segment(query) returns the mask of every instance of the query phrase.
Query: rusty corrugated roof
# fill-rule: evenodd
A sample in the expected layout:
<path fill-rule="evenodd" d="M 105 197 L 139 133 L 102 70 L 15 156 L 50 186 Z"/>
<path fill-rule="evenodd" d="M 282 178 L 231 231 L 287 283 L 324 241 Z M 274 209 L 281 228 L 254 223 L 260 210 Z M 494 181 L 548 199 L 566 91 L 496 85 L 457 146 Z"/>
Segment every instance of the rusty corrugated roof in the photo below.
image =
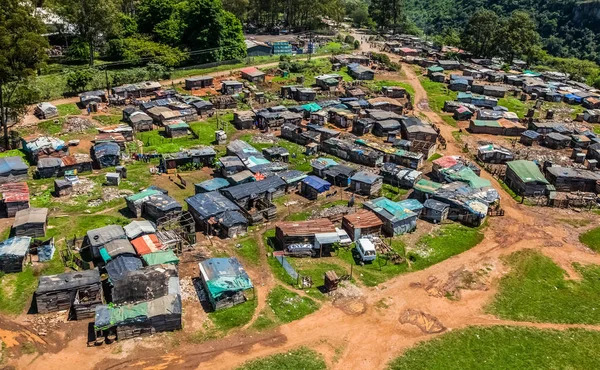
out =
<path fill-rule="evenodd" d="M 381 226 L 383 225 L 383 223 L 376 214 L 368 210 L 363 209 L 352 214 L 346 215 L 342 218 L 345 220 L 354 228 L 365 228 Z"/>
<path fill-rule="evenodd" d="M 324 218 L 322 219 L 311 220 L 305 221 L 297 221 L 281 222 L 276 224 L 276 228 L 280 229 L 284 235 L 291 236 L 298 236 L 318 234 L 321 233 L 336 232 L 336 229 L 334 225 L 329 219 Z"/>
<path fill-rule="evenodd" d="M 23 182 L 13 183 L 4 184 L 0 185 L 0 193 L 2 194 L 2 198 L 5 203 L 16 202 L 29 201 L 29 191 L 27 183 Z"/>

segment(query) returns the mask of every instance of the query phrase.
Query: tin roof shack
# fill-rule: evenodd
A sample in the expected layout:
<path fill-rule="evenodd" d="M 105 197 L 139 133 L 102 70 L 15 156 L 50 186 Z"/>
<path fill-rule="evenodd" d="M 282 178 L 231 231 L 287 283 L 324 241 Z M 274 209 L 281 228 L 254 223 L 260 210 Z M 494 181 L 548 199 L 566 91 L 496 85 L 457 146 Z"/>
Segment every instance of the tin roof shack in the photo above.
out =
<path fill-rule="evenodd" d="M 594 143 L 589 146 L 587 152 L 587 158 L 591 159 L 600 160 L 600 143 Z"/>
<path fill-rule="evenodd" d="M 416 230 L 416 223 L 418 216 L 415 212 L 411 211 L 384 197 L 364 202 L 363 207 L 375 213 L 383 223 L 382 231 L 387 235 L 393 236 L 402 234 Z"/>
<path fill-rule="evenodd" d="M 24 181 L 28 180 L 28 166 L 21 157 L 14 156 L 12 157 L 6 157 L 0 158 L 0 184 Z"/>
<path fill-rule="evenodd" d="M 327 168 L 323 172 L 325 181 L 326 180 L 333 185 L 345 188 L 350 185 L 350 178 L 356 173 L 356 169 L 343 165 L 336 165 Z"/>
<path fill-rule="evenodd" d="M 123 240 L 127 241 L 127 237 L 123 228 L 118 225 L 110 225 L 90 230 L 86 233 L 82 246 L 90 249 L 94 260 L 102 260 L 103 257 L 108 259 L 108 253 L 105 248 L 106 245 L 115 240 Z M 133 247 L 131 247 L 132 254 L 135 254 Z"/>
<path fill-rule="evenodd" d="M 27 209 L 30 207 L 29 200 L 29 191 L 27 183 L 23 182 L 15 183 L 4 184 L 0 185 L 0 193 L 2 196 L 2 201 L 7 217 L 14 217 L 18 211 Z"/>
<path fill-rule="evenodd" d="M 38 313 L 43 314 L 72 309 L 76 320 L 94 317 L 95 311 L 95 307 L 103 303 L 102 287 L 101 283 L 99 270 L 96 268 L 91 270 L 69 272 L 56 275 L 44 276 L 40 276 L 38 288 L 35 293 L 35 300 Z"/>
<path fill-rule="evenodd" d="M 186 100 L 189 105 L 196 110 L 197 114 L 201 117 L 203 117 L 203 114 L 208 114 L 214 110 L 214 105 L 212 102 L 198 98 L 193 100 L 190 99 Z"/>
<path fill-rule="evenodd" d="M 383 86 L 381 89 L 382 94 L 387 97 L 390 98 L 398 99 L 399 98 L 403 98 L 407 96 L 407 92 L 404 88 L 397 86 Z"/>
<path fill-rule="evenodd" d="M 600 179 L 600 173 L 582 169 L 553 166 L 546 169 L 546 178 L 556 189 L 556 191 L 567 192 L 577 192 L 575 191 L 597 193 L 596 185 Z"/>
<path fill-rule="evenodd" d="M 395 186 L 407 189 L 413 188 L 416 182 L 420 180 L 422 176 L 421 172 L 400 166 L 393 163 L 388 162 L 384 163 L 380 171 L 380 174 L 383 178 L 383 182 Z"/>
<path fill-rule="evenodd" d="M 228 188 L 222 189 L 221 193 L 235 203 L 241 208 L 252 213 L 257 210 L 266 209 L 268 213 L 265 218 L 269 219 L 276 213 L 273 209 L 272 200 L 285 194 L 285 190 L 286 184 L 279 176 L 271 176 L 259 181 L 251 182 L 233 186 Z M 260 218 L 262 221 L 262 214 Z"/>
<path fill-rule="evenodd" d="M 213 80 L 215 79 L 211 76 L 198 76 L 196 77 L 186 78 L 185 81 L 185 89 L 188 90 L 199 89 L 209 87 L 213 85 Z"/>
<path fill-rule="evenodd" d="M 274 147 L 270 147 L 262 149 L 262 153 L 268 161 L 278 161 L 286 163 L 290 162 L 289 161 L 289 151 L 285 148 L 277 146 L 272 146 Z"/>
<path fill-rule="evenodd" d="M 364 171 L 359 171 L 353 175 L 350 179 L 350 189 L 354 192 L 358 194 L 370 196 L 376 195 L 380 194 L 383 183 L 383 178 L 380 176 L 370 172 Z"/>
<path fill-rule="evenodd" d="M 507 167 L 505 175 L 505 183 L 519 195 L 527 196 L 538 195 L 542 195 L 546 194 L 549 183 L 534 162 L 523 160 L 517 160 L 515 161 L 507 162 Z"/>
<path fill-rule="evenodd" d="M 133 129 L 136 132 L 146 131 L 150 131 L 154 129 L 153 123 L 153 119 L 147 114 L 141 111 L 135 111 L 128 115 L 129 116 L 125 119 Z"/>
<path fill-rule="evenodd" d="M 367 236 L 375 236 L 380 234 L 383 223 L 376 214 L 368 210 L 363 209 L 353 213 L 342 217 L 342 227 L 354 241 Z"/>
<path fill-rule="evenodd" d="M 224 95 L 233 95 L 241 93 L 243 89 L 243 83 L 238 81 L 233 81 L 229 80 L 231 81 L 222 81 L 221 86 L 221 93 Z"/>
<path fill-rule="evenodd" d="M 375 167 L 383 163 L 383 154 L 380 153 L 368 147 L 356 144 L 336 138 L 330 138 L 322 143 L 321 150 L 326 153 L 337 157 L 346 160 L 362 165 L 371 167 Z"/>
<path fill-rule="evenodd" d="M 120 152 L 121 148 L 117 143 L 111 142 L 101 142 L 94 145 L 92 149 L 92 156 L 98 167 L 103 168 L 116 166 L 120 164 Z"/>
<path fill-rule="evenodd" d="M 228 308 L 246 301 L 244 292 L 253 288 L 251 280 L 240 262 L 234 257 L 228 258 L 212 258 L 199 263 L 200 274 L 203 285 L 208 296 L 209 301 L 215 311 L 221 309 Z"/>
<path fill-rule="evenodd" d="M 344 78 L 338 74 L 328 74 L 315 77 L 316 85 L 325 91 L 334 91 L 342 80 Z"/>
<path fill-rule="evenodd" d="M 311 161 L 312 173 L 317 176 L 322 178 L 325 176 L 324 171 L 328 168 L 337 165 L 337 162 L 332 159 L 321 157 L 323 158 L 318 158 Z"/>
<path fill-rule="evenodd" d="M 514 160 L 514 154 L 508 149 L 498 145 L 494 144 L 488 144 L 479 147 L 477 151 L 477 158 L 481 161 L 485 163 L 503 163 Z"/>
<path fill-rule="evenodd" d="M 187 198 L 188 209 L 196 222 L 198 229 L 209 235 L 216 234 L 223 238 L 228 238 L 247 233 L 248 222 L 241 212 L 240 208 L 233 202 L 218 192 L 214 191 L 213 192 L 203 193 Z"/>
<path fill-rule="evenodd" d="M 139 221 L 135 220 L 130 223 L 124 227 L 125 235 L 131 240 L 139 237 L 144 235 L 148 235 L 156 233 L 156 227 L 154 223 L 150 221 L 144 220 Z"/>
<path fill-rule="evenodd" d="M 186 168 L 191 167 L 198 169 L 204 167 L 212 167 L 216 157 L 216 151 L 211 147 L 206 146 L 194 149 L 188 149 L 175 153 L 171 153 L 163 154 L 161 159 L 160 166 L 164 172 L 171 173 L 175 170 L 182 167 Z"/>
<path fill-rule="evenodd" d="M 459 106 L 454 112 L 453 118 L 456 120 L 469 120 L 473 117 L 473 112 L 466 107 L 462 106 Z"/>
<path fill-rule="evenodd" d="M 220 169 L 221 174 L 226 177 L 233 175 L 242 171 L 245 169 L 245 166 L 241 160 L 236 156 L 225 156 L 218 159 L 217 165 Z"/>
<path fill-rule="evenodd" d="M 389 134 L 401 130 L 401 125 L 399 121 L 391 119 L 387 120 L 378 121 L 374 122 L 372 133 L 376 136 L 383 137 L 388 137 Z"/>
<path fill-rule="evenodd" d="M 448 88 L 453 91 L 458 91 L 465 92 L 468 90 L 469 84 L 468 80 L 466 79 L 451 79 Z"/>
<path fill-rule="evenodd" d="M 16 212 L 15 219 L 12 228 L 15 236 L 28 236 L 34 238 L 40 238 L 45 237 L 46 233 L 47 220 L 48 216 L 48 208 L 29 208 Z"/>
<path fill-rule="evenodd" d="M 569 147 L 571 142 L 571 138 L 567 136 L 555 132 L 551 132 L 545 136 L 544 143 L 548 148 L 555 149 L 563 149 Z"/>
<path fill-rule="evenodd" d="M 182 206 L 173 198 L 163 193 L 159 193 L 154 195 L 149 196 L 148 200 L 144 203 L 143 208 L 143 212 L 150 218 L 156 221 L 170 214 L 176 213 L 182 211 Z"/>
<path fill-rule="evenodd" d="M 107 101 L 106 92 L 103 90 L 96 90 L 94 91 L 89 91 L 79 94 L 79 106 L 84 108 L 88 106 L 89 104 L 93 102 L 98 103 L 105 102 Z"/>
<path fill-rule="evenodd" d="M 34 115 L 40 119 L 42 119 L 46 120 L 55 117 L 57 117 L 59 113 L 58 112 L 57 108 L 52 104 L 48 102 L 44 102 L 37 104 L 34 111 Z"/>
<path fill-rule="evenodd" d="M 20 272 L 22 271 L 25 258 L 29 251 L 29 247 L 33 238 L 25 236 L 21 237 L 16 235 L 16 237 L 10 238 L 0 243 L 0 271 L 7 273 Z"/>
<path fill-rule="evenodd" d="M 129 272 L 138 270 L 143 268 L 143 264 L 141 259 L 136 256 L 126 255 L 121 255 L 116 257 L 107 263 L 105 267 L 106 272 L 110 283 L 113 283 L 125 278 L 125 277 Z"/>
<path fill-rule="evenodd" d="M 253 83 L 261 83 L 265 81 L 266 74 L 263 72 L 254 67 L 249 67 L 240 70 L 243 79 L 245 79 Z"/>
<path fill-rule="evenodd" d="M 151 253 L 159 251 L 163 249 L 163 246 L 156 235 L 157 234 L 146 234 L 131 240 L 131 243 L 138 255 L 141 256 Z"/>
<path fill-rule="evenodd" d="M 283 250 L 294 256 L 311 256 L 315 254 L 315 249 L 320 248 L 320 244 L 317 240 L 317 235 L 328 235 L 336 233 L 336 228 L 332 222 L 326 218 L 304 221 L 294 221 L 280 222 L 276 224 L 276 245 Z"/>
<path fill-rule="evenodd" d="M 437 224 L 447 219 L 450 207 L 448 204 L 432 199 L 427 199 L 424 203 L 423 209 L 421 213 L 421 218 Z"/>
<path fill-rule="evenodd" d="M 176 120 L 169 122 L 165 122 L 164 126 L 165 128 L 165 136 L 169 138 L 176 138 L 183 137 L 187 136 L 190 128 L 188 124 L 180 120 Z"/>
<path fill-rule="evenodd" d="M 585 149 L 586 148 L 590 145 L 591 141 L 591 139 L 584 135 L 577 135 L 575 134 L 571 136 L 571 146 L 574 148 L 581 148 Z"/>
<path fill-rule="evenodd" d="M 129 272 L 120 279 L 111 282 L 112 288 L 111 293 L 113 304 L 120 304 L 128 302 L 136 302 L 145 301 L 171 295 L 179 294 L 179 279 L 176 265 L 165 265 L 163 266 L 149 266 Z"/>
<path fill-rule="evenodd" d="M 144 204 L 149 198 L 151 196 L 163 193 L 160 190 L 148 188 L 136 194 L 131 195 L 126 197 L 126 201 L 128 209 L 134 214 L 136 218 L 140 218 L 142 215 L 144 207 L 143 208 Z"/>
<path fill-rule="evenodd" d="M 22 138 L 22 143 L 23 149 L 32 163 L 37 163 L 39 158 L 53 157 L 57 157 L 59 158 L 68 155 L 68 147 L 63 140 L 57 138 L 45 136 L 31 136 L 29 137 Z"/>
<path fill-rule="evenodd" d="M 363 136 L 361 135 L 369 134 L 373 128 L 376 121 L 372 119 L 368 118 L 363 118 L 365 119 L 359 119 L 353 124 L 352 129 L 352 133 L 358 136 Z"/>
<path fill-rule="evenodd" d="M 285 188 L 286 193 L 292 192 L 297 190 L 299 186 L 301 181 L 307 177 L 307 174 L 301 171 L 297 170 L 287 170 L 279 173 L 278 172 L 278 176 L 286 183 L 286 190 Z"/>
<path fill-rule="evenodd" d="M 238 130 L 251 129 L 254 127 L 254 123 L 256 118 L 256 114 L 252 111 L 243 111 L 241 112 L 235 112 L 233 121 L 234 125 Z"/>
<path fill-rule="evenodd" d="M 324 180 L 313 175 L 312 175 L 303 179 L 301 183 L 300 194 L 304 196 L 310 200 L 316 200 L 319 196 L 323 194 L 330 189 L 331 184 Z"/>
<path fill-rule="evenodd" d="M 147 266 L 153 266 L 158 265 L 169 264 L 178 265 L 180 260 L 179 259 L 172 250 L 162 250 L 164 251 L 159 251 L 147 254 L 142 257 L 142 258 Z"/>
<path fill-rule="evenodd" d="M 423 154 L 410 151 L 402 149 L 398 149 L 400 150 L 395 151 L 390 159 L 392 163 L 401 165 L 416 170 L 423 167 L 425 159 Z"/>
<path fill-rule="evenodd" d="M 373 69 L 368 68 L 356 63 L 352 63 L 348 65 L 348 74 L 356 80 L 373 80 L 375 76 L 375 71 L 371 70 Z"/>
<path fill-rule="evenodd" d="M 401 120 L 401 125 L 402 135 L 403 139 L 414 141 L 412 140 L 428 141 L 426 142 L 436 143 L 438 134 L 432 126 L 423 122 L 419 119 L 415 117 L 403 117 Z"/>
<path fill-rule="evenodd" d="M 182 328 L 182 308 L 180 294 L 172 294 L 145 302 L 135 304 L 121 305 L 100 305 L 96 307 L 94 328 L 100 331 L 104 334 L 116 334 L 117 340 L 123 340 L 141 336 L 150 335 L 161 332 L 178 330 Z"/>
<path fill-rule="evenodd" d="M 218 190 L 230 186 L 229 180 L 222 178 L 213 178 L 194 185 L 195 190 L 195 194 L 206 193 Z"/>
<path fill-rule="evenodd" d="M 539 144 L 540 140 L 543 139 L 542 135 L 532 130 L 526 130 L 521 134 L 519 142 L 524 145 L 528 146 L 532 146 L 535 142 L 535 144 Z"/>

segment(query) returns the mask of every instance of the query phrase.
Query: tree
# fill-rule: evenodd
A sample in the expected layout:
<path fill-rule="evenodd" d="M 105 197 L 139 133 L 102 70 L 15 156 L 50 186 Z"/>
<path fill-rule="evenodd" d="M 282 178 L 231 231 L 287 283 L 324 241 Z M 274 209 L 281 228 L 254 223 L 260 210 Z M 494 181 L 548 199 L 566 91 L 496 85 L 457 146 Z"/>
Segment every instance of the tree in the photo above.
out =
<path fill-rule="evenodd" d="M 500 22 L 498 15 L 494 12 L 490 10 L 480 9 L 473 14 L 466 25 L 460 38 L 462 42 L 462 47 L 474 55 L 481 57 L 493 57 L 496 51 L 496 44 L 497 34 Z"/>
<path fill-rule="evenodd" d="M 85 90 L 87 85 L 93 80 L 94 75 L 95 71 L 90 68 L 86 68 L 84 69 L 77 69 L 70 72 L 67 76 L 67 85 L 71 92 L 77 93 Z"/>
<path fill-rule="evenodd" d="M 536 24 L 527 12 L 520 11 L 513 11 L 508 19 L 502 20 L 500 28 L 497 35 L 500 54 L 506 63 L 511 64 L 516 57 L 520 57 L 530 55 L 540 43 L 540 37 L 536 29 Z"/>
<path fill-rule="evenodd" d="M 368 7 L 366 4 L 362 3 L 361 4 L 353 10 L 352 13 L 349 13 L 351 18 L 352 18 L 353 23 L 358 27 L 362 27 L 368 25 L 370 20 L 369 14 Z"/>
<path fill-rule="evenodd" d="M 74 25 L 77 36 L 88 44 L 90 51 L 90 57 L 89 62 L 90 66 L 94 66 L 94 52 L 96 45 L 102 36 L 106 36 L 112 32 L 117 22 L 119 12 L 118 11 L 116 0 L 57 0 L 53 7 L 57 14 L 61 16 L 70 23 Z"/>
<path fill-rule="evenodd" d="M 403 10 L 403 4 L 402 0 L 372 0 L 369 8 L 369 12 L 373 21 L 375 21 L 378 27 L 384 29 L 391 29 L 395 31 L 402 30 L 408 25 Z"/>
<path fill-rule="evenodd" d="M 228 11 L 235 15 L 240 21 L 245 22 L 247 18 L 248 9 L 249 5 L 249 0 L 223 0 L 222 2 L 224 10 Z"/>
<path fill-rule="evenodd" d="M 8 131 L 10 118 L 25 112 L 29 104 L 33 103 L 34 91 L 29 86 L 28 81 L 44 63 L 47 57 L 46 51 L 48 47 L 47 40 L 40 35 L 45 32 L 45 28 L 41 21 L 33 16 L 32 9 L 28 7 L 26 2 L 15 0 L 0 0 L 0 123 L 3 129 L 5 149 L 9 149 L 9 140 Z"/>

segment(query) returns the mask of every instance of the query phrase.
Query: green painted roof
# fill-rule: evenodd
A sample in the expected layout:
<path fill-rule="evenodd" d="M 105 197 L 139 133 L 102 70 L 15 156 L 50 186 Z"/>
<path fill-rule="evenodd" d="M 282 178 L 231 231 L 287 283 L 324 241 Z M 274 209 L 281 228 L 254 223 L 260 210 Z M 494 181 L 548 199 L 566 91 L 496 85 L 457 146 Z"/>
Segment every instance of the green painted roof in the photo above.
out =
<path fill-rule="evenodd" d="M 442 67 L 438 66 L 432 66 L 428 68 L 428 71 L 436 73 L 437 72 L 442 72 L 445 70 Z"/>
<path fill-rule="evenodd" d="M 454 181 L 460 181 L 465 182 L 469 184 L 471 188 L 477 189 L 491 186 L 491 182 L 476 175 L 476 174 L 470 167 L 464 166 L 457 171 L 455 171 L 452 167 L 439 170 L 445 177 L 450 179 Z"/>
<path fill-rule="evenodd" d="M 507 162 L 507 166 L 525 183 L 530 182 L 541 182 L 546 184 L 550 184 L 548 182 L 541 172 L 538 167 L 535 163 L 531 161 L 521 160 Z"/>
<path fill-rule="evenodd" d="M 159 251 L 147 254 L 142 257 L 148 266 L 160 264 L 179 264 L 179 259 L 172 250 L 165 250 L 163 251 Z"/>
<path fill-rule="evenodd" d="M 498 128 L 502 127 L 498 121 L 492 120 L 473 120 L 473 124 L 476 126 L 481 127 L 498 127 Z"/>

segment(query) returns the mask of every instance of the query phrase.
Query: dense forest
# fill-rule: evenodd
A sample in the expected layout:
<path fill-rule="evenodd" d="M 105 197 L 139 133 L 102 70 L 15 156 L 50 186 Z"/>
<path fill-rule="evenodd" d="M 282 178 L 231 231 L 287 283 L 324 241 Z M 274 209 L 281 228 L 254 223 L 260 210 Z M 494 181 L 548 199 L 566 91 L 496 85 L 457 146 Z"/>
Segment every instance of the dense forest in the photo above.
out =
<path fill-rule="evenodd" d="M 507 15 L 516 10 L 522 10 L 530 13 L 537 25 L 537 30 L 541 37 L 543 47 L 549 54 L 560 57 L 574 57 L 600 62 L 600 1 L 557 0 L 409 0 L 404 0 L 405 16 L 427 34 L 433 35 L 447 33 L 452 29 L 460 31 L 464 28 L 472 14 L 478 9 L 485 9 L 494 11 L 497 15 Z"/>

